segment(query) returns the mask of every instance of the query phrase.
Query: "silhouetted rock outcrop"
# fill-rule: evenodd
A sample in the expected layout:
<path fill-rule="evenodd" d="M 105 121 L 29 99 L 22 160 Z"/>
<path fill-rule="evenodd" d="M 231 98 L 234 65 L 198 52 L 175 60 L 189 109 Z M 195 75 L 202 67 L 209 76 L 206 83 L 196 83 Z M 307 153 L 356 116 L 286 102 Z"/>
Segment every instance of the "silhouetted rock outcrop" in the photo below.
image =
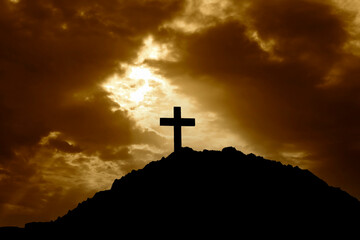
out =
<path fill-rule="evenodd" d="M 26 223 L 25 232 L 29 234 L 83 234 L 106 233 L 111 235 L 139 237 L 148 235 L 167 237 L 171 239 L 175 236 L 221 236 L 228 235 L 234 237 L 249 233 L 255 236 L 264 235 L 282 235 L 289 233 L 297 235 L 314 234 L 331 235 L 337 233 L 349 233 L 357 228 L 359 222 L 360 204 L 358 200 L 340 189 L 328 186 L 325 182 L 306 170 L 257 157 L 253 154 L 246 155 L 232 147 L 218 151 L 207 151 L 199 152 L 186 148 L 179 152 L 171 154 L 166 158 L 150 163 L 140 170 L 133 171 L 120 179 L 115 180 L 110 190 L 98 192 L 94 197 L 83 202 L 63 216 L 52 222 L 46 223 Z"/>

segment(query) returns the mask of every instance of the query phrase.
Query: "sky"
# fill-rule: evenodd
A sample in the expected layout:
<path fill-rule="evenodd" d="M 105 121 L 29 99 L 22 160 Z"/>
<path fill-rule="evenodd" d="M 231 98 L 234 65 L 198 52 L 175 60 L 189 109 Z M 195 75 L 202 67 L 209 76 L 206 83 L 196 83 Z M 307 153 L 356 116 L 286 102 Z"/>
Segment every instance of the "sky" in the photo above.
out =
<path fill-rule="evenodd" d="M 360 19 L 359 15 L 360 3 L 356 0 L 109 0 L 0 0 L 0 226 L 23 226 L 26 222 L 55 220 L 98 191 L 109 189 L 113 181 L 132 170 L 141 168 L 151 161 L 159 159 L 173 152 L 172 127 L 159 126 L 159 117 L 173 117 L 173 106 L 182 106 L 182 117 L 196 118 L 196 127 L 183 127 L 183 144 L 196 150 L 215 149 L 232 146 L 246 153 L 251 153 L 309 170 L 331 185 L 343 189 L 360 200 Z"/>

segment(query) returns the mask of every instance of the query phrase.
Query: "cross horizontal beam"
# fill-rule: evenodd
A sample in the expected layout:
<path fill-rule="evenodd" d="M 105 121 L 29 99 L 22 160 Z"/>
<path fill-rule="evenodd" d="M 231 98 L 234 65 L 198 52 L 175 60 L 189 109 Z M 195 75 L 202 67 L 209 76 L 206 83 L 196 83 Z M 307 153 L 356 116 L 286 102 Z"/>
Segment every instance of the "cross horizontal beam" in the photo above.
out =
<path fill-rule="evenodd" d="M 160 118 L 160 125 L 163 126 L 177 126 L 175 125 L 184 126 L 195 126 L 195 119 L 193 118 L 183 118 L 179 119 L 169 118 Z"/>

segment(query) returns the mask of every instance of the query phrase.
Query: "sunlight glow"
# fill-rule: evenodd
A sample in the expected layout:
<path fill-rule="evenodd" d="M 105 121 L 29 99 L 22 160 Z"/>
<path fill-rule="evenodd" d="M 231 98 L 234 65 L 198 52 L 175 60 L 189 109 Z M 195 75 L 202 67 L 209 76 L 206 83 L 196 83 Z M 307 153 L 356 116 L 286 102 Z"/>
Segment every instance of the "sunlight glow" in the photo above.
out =
<path fill-rule="evenodd" d="M 144 41 L 144 46 L 142 50 L 140 52 L 138 61 L 143 61 L 147 59 L 152 59 L 156 60 L 167 59 L 165 58 L 169 57 L 169 46 L 165 44 L 156 44 L 152 36 L 148 36 Z"/>
<path fill-rule="evenodd" d="M 130 116 L 134 119 L 140 129 L 146 129 L 152 131 L 165 138 L 170 139 L 161 146 L 161 150 L 151 145 L 151 152 L 157 152 L 172 151 L 173 147 L 172 141 L 173 129 L 159 126 L 159 117 L 172 116 L 173 106 L 181 106 L 183 117 L 195 117 L 197 122 L 196 130 L 187 128 L 183 129 L 183 136 L 184 144 L 200 149 L 209 148 L 215 149 L 230 145 L 234 146 L 238 146 L 244 142 L 235 135 L 222 127 L 220 131 L 220 120 L 218 123 L 218 114 L 201 109 L 198 103 L 191 97 L 182 92 L 167 79 L 159 73 L 159 69 L 146 64 L 146 60 L 152 59 L 157 60 L 176 61 L 176 57 L 170 55 L 171 45 L 156 43 L 151 36 L 144 39 L 143 46 L 138 54 L 138 58 L 132 63 L 120 63 L 121 73 L 115 73 L 107 79 L 102 86 L 109 93 L 109 97 L 120 106 L 112 111 L 121 110 L 127 111 Z M 221 141 L 221 147 L 215 136 L 226 136 Z M 203 136 L 206 136 L 214 141 L 204 141 Z M 207 129 L 212 129 L 211 133 Z"/>
<path fill-rule="evenodd" d="M 129 73 L 128 77 L 135 80 L 142 80 L 140 79 L 148 80 L 155 77 L 152 73 L 150 69 L 144 66 L 136 67 L 138 66 L 133 66 L 129 67 Z"/>
<path fill-rule="evenodd" d="M 154 69 L 144 63 L 145 60 L 150 59 L 156 60 L 167 59 L 169 52 L 167 44 L 156 44 L 152 36 L 147 36 L 143 42 L 143 46 L 138 53 L 138 57 L 133 64 L 121 63 L 121 69 L 125 70 L 124 74 L 120 75 L 116 73 L 108 79 L 103 86 L 107 91 L 111 93 L 111 98 L 120 105 L 120 109 L 129 110 L 142 108 L 142 112 L 152 105 L 157 101 L 159 92 L 171 91 L 171 88 L 165 79 L 163 79 L 160 75 L 156 74 Z M 134 115 L 138 115 L 139 111 L 137 111 Z"/>
<path fill-rule="evenodd" d="M 130 79 L 137 80 L 143 80 L 142 85 L 134 91 L 130 93 L 130 100 L 138 104 L 139 102 L 144 100 L 146 94 L 150 92 L 152 89 L 149 85 L 149 80 L 158 78 L 152 74 L 152 73 L 149 68 L 146 68 L 142 66 L 140 67 L 130 67 L 130 72 L 128 76 Z"/>
<path fill-rule="evenodd" d="M 111 98 L 120 105 L 120 108 L 126 110 L 132 110 L 136 108 L 142 107 L 143 108 L 155 103 L 157 97 L 154 93 L 154 91 L 158 91 L 160 87 L 161 88 L 166 84 L 163 79 L 152 72 L 151 69 L 144 66 L 130 66 L 124 63 L 121 67 L 126 69 L 124 76 L 120 76 L 116 74 L 109 78 L 103 86 L 108 92 L 112 93 Z"/>
<path fill-rule="evenodd" d="M 162 77 L 154 73 L 156 71 L 143 62 L 149 59 L 157 60 L 166 59 L 172 59 L 169 55 L 169 48 L 171 47 L 166 44 L 159 44 L 155 42 L 152 36 L 147 36 L 143 42 L 143 46 L 138 53 L 138 57 L 133 64 L 122 63 L 120 68 L 125 70 L 125 74 L 121 75 L 115 74 L 109 78 L 103 86 L 108 92 L 112 93 L 111 97 L 115 102 L 119 103 L 121 109 L 131 110 L 137 108 L 145 108 L 155 102 L 158 96 L 153 91 L 161 92 L 164 91 L 166 84 L 166 90 L 171 88 Z"/>
<path fill-rule="evenodd" d="M 173 47 L 168 43 L 156 43 L 152 36 L 151 35 L 147 37 L 146 37 L 143 42 L 143 47 L 139 50 L 137 61 L 136 59 L 135 64 L 141 64 L 146 60 L 160 60 L 175 61 L 174 56 L 170 56 L 170 49 Z"/>

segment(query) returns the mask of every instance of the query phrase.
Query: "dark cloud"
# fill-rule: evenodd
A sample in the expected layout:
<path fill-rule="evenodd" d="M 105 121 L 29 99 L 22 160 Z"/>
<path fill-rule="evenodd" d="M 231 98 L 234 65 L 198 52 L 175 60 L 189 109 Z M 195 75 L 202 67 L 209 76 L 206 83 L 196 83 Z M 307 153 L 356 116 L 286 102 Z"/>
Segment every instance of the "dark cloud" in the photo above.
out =
<path fill-rule="evenodd" d="M 88 156 L 100 156 L 115 161 L 131 159 L 126 151 L 120 151 L 110 157 L 109 150 L 116 147 L 126 149 L 127 145 L 140 142 L 133 140 L 133 135 L 138 134 L 142 142 L 147 144 L 149 132 L 139 130 L 126 111 L 116 109 L 120 107 L 110 100 L 100 86 L 104 80 L 116 71 L 120 71 L 119 63 L 133 61 L 146 36 L 182 8 L 182 1 L 141 0 L 129 1 L 110 0 L 105 2 L 76 0 L 72 1 L 33 1 L 21 0 L 16 3 L 5 0 L 0 0 L 0 7 L 0 94 L 0 169 L 2 169 L 0 190 L 1 194 L 1 214 L 6 216 L 6 211 L 20 211 L 12 221 L 3 220 L 0 224 L 17 224 L 16 220 L 24 224 L 24 216 L 28 216 L 30 212 L 40 210 L 39 206 L 25 206 L 27 202 L 32 203 L 34 198 L 52 200 L 46 195 L 47 187 L 40 187 L 42 179 L 35 176 L 42 176 L 40 163 L 30 163 L 45 147 L 54 149 L 64 154 L 84 154 Z M 53 132 L 58 132 L 60 136 L 48 139 L 46 146 L 40 146 L 39 142 Z M 70 165 L 64 170 L 69 172 L 77 166 Z M 54 157 L 48 152 L 49 159 Z M 46 201 L 45 206 L 51 205 Z M 82 192 L 88 191 L 84 188 Z"/>
<path fill-rule="evenodd" d="M 232 8 L 241 10 L 244 21 L 234 18 L 229 18 L 213 26 L 190 33 L 181 33 L 170 30 L 164 31 L 157 36 L 161 39 L 170 39 L 176 42 L 179 58 L 179 62 L 153 61 L 149 63 L 161 70 L 187 93 L 199 98 L 205 107 L 212 109 L 228 120 L 227 127 L 234 129 L 259 153 L 281 160 L 290 153 L 303 155 L 299 164 L 311 161 L 310 169 L 332 184 L 343 188 L 358 197 L 360 196 L 360 176 L 356 173 L 360 171 L 359 130 L 360 111 L 358 75 L 359 57 L 343 49 L 351 38 L 348 30 L 351 23 L 353 14 L 341 10 L 329 2 L 301 0 L 291 1 L 248 1 L 245 11 L 243 2 L 234 1 Z M 219 88 L 221 93 L 216 95 Z"/>
<path fill-rule="evenodd" d="M 78 147 L 64 140 L 56 139 L 50 139 L 48 144 L 57 150 L 68 153 L 76 153 L 81 152 L 81 149 Z"/>

